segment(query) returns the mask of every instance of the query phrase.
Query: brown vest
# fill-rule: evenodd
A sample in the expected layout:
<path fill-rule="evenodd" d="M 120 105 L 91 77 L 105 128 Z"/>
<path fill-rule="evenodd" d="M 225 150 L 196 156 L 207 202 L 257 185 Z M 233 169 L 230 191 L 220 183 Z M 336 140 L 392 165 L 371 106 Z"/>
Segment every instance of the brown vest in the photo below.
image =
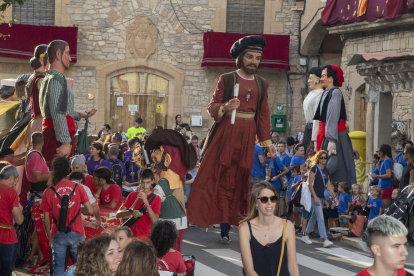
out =
<path fill-rule="evenodd" d="M 234 97 L 234 86 L 237 82 L 238 76 L 235 70 L 234 72 L 227 73 L 222 75 L 224 86 L 223 103 L 227 102 Z M 255 79 L 257 84 L 258 92 L 258 99 L 256 112 L 255 116 L 256 128 L 259 124 L 259 116 L 267 86 L 267 81 L 263 78 L 262 78 L 255 74 Z M 213 126 L 210 129 L 207 136 L 205 141 L 200 159 L 202 160 L 206 151 L 210 144 L 216 132 L 220 125 L 220 123 L 214 122 Z"/>

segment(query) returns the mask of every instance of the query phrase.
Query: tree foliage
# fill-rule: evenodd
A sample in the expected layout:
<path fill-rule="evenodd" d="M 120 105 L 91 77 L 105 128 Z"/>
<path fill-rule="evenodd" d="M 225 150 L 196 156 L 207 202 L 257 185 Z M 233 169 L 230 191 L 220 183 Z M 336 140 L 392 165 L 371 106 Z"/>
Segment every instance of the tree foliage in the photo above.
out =
<path fill-rule="evenodd" d="M 0 14 L 4 12 L 5 12 L 6 9 L 15 2 L 20 5 L 22 5 L 28 0 L 2 0 L 2 4 L 0 6 Z"/>

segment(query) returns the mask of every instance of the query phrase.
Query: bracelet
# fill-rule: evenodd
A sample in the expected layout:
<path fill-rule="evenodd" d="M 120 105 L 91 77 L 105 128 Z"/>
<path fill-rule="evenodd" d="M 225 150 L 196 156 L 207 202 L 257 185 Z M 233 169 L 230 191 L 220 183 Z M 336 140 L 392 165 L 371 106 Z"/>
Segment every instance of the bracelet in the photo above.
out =
<path fill-rule="evenodd" d="M 73 147 L 70 145 L 62 145 L 70 149 Z"/>
<path fill-rule="evenodd" d="M 100 197 L 99 195 L 95 193 L 94 195 L 93 195 L 96 199 Z"/>

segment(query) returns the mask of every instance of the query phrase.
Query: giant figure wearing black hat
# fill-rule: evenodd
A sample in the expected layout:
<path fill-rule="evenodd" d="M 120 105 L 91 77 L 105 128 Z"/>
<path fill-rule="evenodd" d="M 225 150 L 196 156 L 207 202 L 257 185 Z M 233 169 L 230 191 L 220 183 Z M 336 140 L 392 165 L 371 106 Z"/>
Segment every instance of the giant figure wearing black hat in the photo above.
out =
<path fill-rule="evenodd" d="M 235 42 L 230 51 L 231 56 L 235 58 L 238 70 L 221 75 L 210 103 L 207 108 L 208 112 L 215 122 L 211 128 L 203 148 L 201 165 L 193 184 L 187 207 L 189 221 L 199 226 L 206 227 L 212 224 L 221 223 L 221 235 L 224 243 L 228 243 L 230 225 L 238 225 L 242 215 L 247 213 L 249 204 L 250 188 L 250 176 L 253 162 L 256 134 L 261 147 L 267 147 L 272 159 L 277 154 L 269 139 L 270 127 L 270 117 L 268 103 L 268 82 L 255 74 L 261 62 L 263 49 L 266 45 L 265 39 L 261 36 L 247 36 Z M 235 84 L 239 84 L 238 98 L 233 97 Z M 231 125 L 231 115 L 233 110 L 236 110 L 235 122 Z"/>

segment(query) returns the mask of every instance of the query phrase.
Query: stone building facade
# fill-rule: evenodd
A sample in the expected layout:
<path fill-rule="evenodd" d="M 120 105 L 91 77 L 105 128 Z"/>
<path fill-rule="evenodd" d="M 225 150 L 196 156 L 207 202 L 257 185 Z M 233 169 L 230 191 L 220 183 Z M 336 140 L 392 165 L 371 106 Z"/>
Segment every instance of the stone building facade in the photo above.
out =
<path fill-rule="evenodd" d="M 191 116 L 199 115 L 203 118 L 201 127 L 192 127 L 192 133 L 204 138 L 213 121 L 208 115 L 206 109 L 220 74 L 234 70 L 236 67 L 200 67 L 203 54 L 203 31 L 226 32 L 227 0 L 55 0 L 55 26 L 70 26 L 74 25 L 78 27 L 77 61 L 67 72 L 67 77 L 74 78 L 75 106 L 77 110 L 87 110 L 93 107 L 98 109 L 97 115 L 90 121 L 90 132 L 97 132 L 103 124 L 108 122 L 114 126 L 121 120 L 119 115 L 111 113 L 114 103 L 112 98 L 116 93 L 112 79 L 127 74 L 131 78 L 154 77 L 162 77 L 151 86 L 159 85 L 160 81 L 167 83 L 164 88 L 167 92 L 164 99 L 160 99 L 164 104 L 161 122 L 168 127 L 172 125 L 176 114 L 182 114 L 184 123 L 190 123 Z M 287 131 L 282 136 L 290 135 L 295 136 L 304 120 L 302 108 L 302 101 L 306 78 L 304 74 L 295 75 L 288 87 L 286 70 L 278 69 L 260 68 L 258 73 L 269 81 L 269 105 L 272 113 L 276 113 L 276 104 L 284 104 L 284 110 L 289 119 Z M 293 0 L 256 0 L 265 4 L 263 29 L 257 33 L 290 35 L 290 60 L 291 72 L 304 73 L 305 69 L 299 65 L 298 43 L 299 19 L 302 7 Z M 10 78 L 31 71 L 27 60 L 23 60 L 0 57 L 0 78 Z M 130 117 L 124 128 L 130 127 L 130 122 L 140 114 L 139 109 L 137 114 Z M 6 20 L 12 16 L 12 6 L 5 12 Z M 277 45 L 267 45 L 273 47 L 277 52 Z M 143 117 L 145 123 L 145 113 Z"/>

